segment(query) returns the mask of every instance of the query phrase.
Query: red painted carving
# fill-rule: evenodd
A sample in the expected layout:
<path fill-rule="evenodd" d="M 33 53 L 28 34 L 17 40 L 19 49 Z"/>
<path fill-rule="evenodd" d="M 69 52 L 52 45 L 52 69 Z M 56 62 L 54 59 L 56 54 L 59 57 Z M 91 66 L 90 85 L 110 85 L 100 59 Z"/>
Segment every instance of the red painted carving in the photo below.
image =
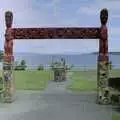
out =
<path fill-rule="evenodd" d="M 14 39 L 95 39 L 99 38 L 99 28 L 13 28 L 13 31 Z"/>
<path fill-rule="evenodd" d="M 101 22 L 100 33 L 99 49 L 99 53 L 98 60 L 101 61 L 109 61 L 108 57 L 109 59 L 108 54 L 108 33 L 106 25 L 108 18 L 108 13 L 107 9 L 103 9 L 101 12 L 100 17 Z"/>
<path fill-rule="evenodd" d="M 5 17 L 7 30 L 6 28 L 5 41 L 5 46 L 4 44 L 5 53 L 5 61 L 10 61 L 12 60 L 10 56 L 14 55 L 13 54 L 13 39 L 99 39 L 99 55 L 98 60 L 102 61 L 105 60 L 105 61 L 108 60 L 108 50 L 107 29 L 106 25 L 108 18 L 108 13 L 107 9 L 103 9 L 100 14 L 101 26 L 100 28 L 11 28 L 13 19 L 13 15 L 12 12 L 6 12 Z"/>
<path fill-rule="evenodd" d="M 12 27 L 13 17 L 13 16 L 12 12 L 8 11 L 5 13 L 5 18 L 6 26 L 7 28 L 11 28 Z"/>
<path fill-rule="evenodd" d="M 9 11 L 5 13 L 5 17 L 6 27 L 5 37 L 4 52 L 4 62 L 9 62 L 10 63 L 13 59 L 13 32 L 11 26 L 12 26 L 13 16 L 12 12 Z"/>
<path fill-rule="evenodd" d="M 106 25 L 107 24 L 108 16 L 108 11 L 105 7 L 105 9 L 102 9 L 100 13 L 100 20 L 102 25 Z"/>

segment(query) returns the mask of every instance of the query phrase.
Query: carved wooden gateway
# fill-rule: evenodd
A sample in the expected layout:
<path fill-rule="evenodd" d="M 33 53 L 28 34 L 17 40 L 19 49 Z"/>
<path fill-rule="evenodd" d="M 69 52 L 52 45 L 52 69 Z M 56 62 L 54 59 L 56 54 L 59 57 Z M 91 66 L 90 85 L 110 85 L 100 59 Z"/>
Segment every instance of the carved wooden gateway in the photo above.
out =
<path fill-rule="evenodd" d="M 6 30 L 5 35 L 4 54 L 4 64 L 3 68 L 4 72 L 4 89 L 5 87 L 4 98 L 5 102 L 12 102 L 12 99 L 15 93 L 13 92 L 15 88 L 13 83 L 13 77 L 12 66 L 14 61 L 13 52 L 13 40 L 16 39 L 98 39 L 99 41 L 99 46 L 98 65 L 98 72 L 97 76 L 98 76 L 97 80 L 98 86 L 98 94 L 97 101 L 102 104 L 106 104 L 110 103 L 110 92 L 108 86 L 108 80 L 109 74 L 108 65 L 109 61 L 108 56 L 108 38 L 107 27 L 106 25 L 108 17 L 108 13 L 107 9 L 102 9 L 100 13 L 100 16 L 101 26 L 99 27 L 86 28 L 88 27 L 80 28 L 81 27 L 56 28 L 12 28 L 13 16 L 12 12 L 8 11 L 5 14 Z"/>

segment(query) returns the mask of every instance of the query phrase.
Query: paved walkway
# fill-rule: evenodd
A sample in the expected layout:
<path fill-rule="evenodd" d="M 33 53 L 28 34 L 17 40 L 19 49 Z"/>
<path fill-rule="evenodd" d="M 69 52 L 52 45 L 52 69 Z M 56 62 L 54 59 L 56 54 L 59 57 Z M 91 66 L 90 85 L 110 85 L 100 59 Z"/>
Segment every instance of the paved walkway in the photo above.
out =
<path fill-rule="evenodd" d="M 51 80 L 48 84 L 48 86 L 45 90 L 41 92 L 37 91 L 17 91 L 17 100 L 11 104 L 0 104 L 0 119 L 3 120 L 111 120 L 112 116 L 112 109 L 109 107 L 111 106 L 100 106 L 96 104 L 95 105 L 96 94 L 94 93 L 74 93 L 70 92 L 65 89 L 66 85 L 70 84 L 71 81 L 56 83 L 52 81 Z"/>

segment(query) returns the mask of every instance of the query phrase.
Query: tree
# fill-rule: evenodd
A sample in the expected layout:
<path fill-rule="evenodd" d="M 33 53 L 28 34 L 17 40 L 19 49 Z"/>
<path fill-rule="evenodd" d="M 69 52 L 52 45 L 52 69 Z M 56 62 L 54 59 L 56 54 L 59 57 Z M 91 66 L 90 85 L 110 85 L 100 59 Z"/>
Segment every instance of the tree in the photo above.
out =
<path fill-rule="evenodd" d="M 25 70 L 27 66 L 26 63 L 26 61 L 25 60 L 21 60 L 20 67 L 21 65 L 21 70 Z"/>
<path fill-rule="evenodd" d="M 113 67 L 112 62 L 111 60 L 109 63 L 109 68 L 111 71 Z"/>
<path fill-rule="evenodd" d="M 18 61 L 14 61 L 14 65 L 15 67 L 19 65 L 19 62 Z"/>
<path fill-rule="evenodd" d="M 14 64 L 14 70 L 17 70 L 18 62 L 19 61 L 15 61 Z"/>
<path fill-rule="evenodd" d="M 0 63 L 3 59 L 3 54 L 4 54 L 3 50 L 0 50 Z"/>
<path fill-rule="evenodd" d="M 17 70 L 25 70 L 27 66 L 26 63 L 26 61 L 25 60 L 21 60 L 21 62 L 19 64 L 18 61 L 15 61 L 15 65 L 14 69 Z"/>
<path fill-rule="evenodd" d="M 42 64 L 38 66 L 37 70 L 44 70 L 44 66 Z"/>
<path fill-rule="evenodd" d="M 71 69 L 74 68 L 74 64 L 73 63 L 70 67 Z"/>
<path fill-rule="evenodd" d="M 18 61 L 15 61 L 14 64 L 14 70 L 20 70 L 20 65 Z"/>
<path fill-rule="evenodd" d="M 21 60 L 21 64 L 20 62 L 21 66 L 26 66 L 26 61 L 25 60 Z"/>

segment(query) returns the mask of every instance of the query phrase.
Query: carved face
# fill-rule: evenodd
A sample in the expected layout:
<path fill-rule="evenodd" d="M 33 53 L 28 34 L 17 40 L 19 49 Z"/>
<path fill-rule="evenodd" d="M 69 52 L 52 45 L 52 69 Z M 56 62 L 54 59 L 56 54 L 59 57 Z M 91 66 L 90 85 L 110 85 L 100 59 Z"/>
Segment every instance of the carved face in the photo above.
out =
<path fill-rule="evenodd" d="M 7 27 L 11 27 L 12 26 L 13 16 L 12 12 L 9 11 L 5 13 L 5 17 L 6 25 Z"/>
<path fill-rule="evenodd" d="M 107 9 L 103 9 L 100 14 L 100 16 L 101 24 L 105 25 L 107 23 L 108 17 L 108 13 Z"/>

